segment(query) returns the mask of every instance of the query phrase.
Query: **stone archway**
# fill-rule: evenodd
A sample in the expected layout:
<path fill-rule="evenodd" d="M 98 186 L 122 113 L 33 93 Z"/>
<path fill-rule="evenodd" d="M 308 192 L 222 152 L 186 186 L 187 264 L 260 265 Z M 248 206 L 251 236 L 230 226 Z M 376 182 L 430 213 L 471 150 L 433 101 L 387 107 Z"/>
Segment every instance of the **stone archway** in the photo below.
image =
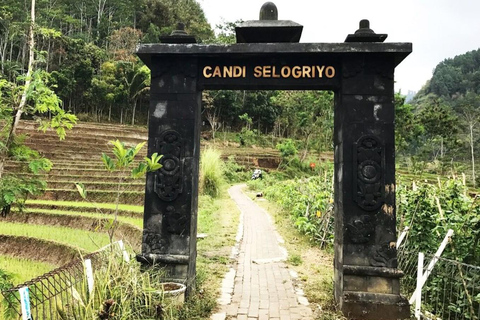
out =
<path fill-rule="evenodd" d="M 162 160 L 163 168 L 147 175 L 142 253 L 136 259 L 145 264 L 159 264 L 167 268 L 170 278 L 190 285 L 195 276 L 198 181 L 200 138 L 201 91 L 207 89 L 333 90 L 335 94 L 334 144 L 335 153 L 335 297 L 343 312 L 350 318 L 373 319 L 401 319 L 409 316 L 409 303 L 400 295 L 399 280 L 403 273 L 397 269 L 396 257 L 394 103 L 394 69 L 412 50 L 411 43 L 383 43 L 387 35 L 377 35 L 368 27 L 368 21 L 362 21 L 359 30 L 353 35 L 349 35 L 344 43 L 297 43 L 299 26 L 291 22 L 270 20 L 248 22 L 239 28 L 237 38 L 244 42 L 231 45 L 210 45 L 192 44 L 193 39 L 180 30 L 163 39 L 164 43 L 140 45 L 137 54 L 150 67 L 152 76 L 149 131 L 148 154 L 156 152 L 164 155 Z M 279 43 L 262 43 L 269 32 Z M 282 42 L 281 33 L 288 34 L 287 42 Z"/>

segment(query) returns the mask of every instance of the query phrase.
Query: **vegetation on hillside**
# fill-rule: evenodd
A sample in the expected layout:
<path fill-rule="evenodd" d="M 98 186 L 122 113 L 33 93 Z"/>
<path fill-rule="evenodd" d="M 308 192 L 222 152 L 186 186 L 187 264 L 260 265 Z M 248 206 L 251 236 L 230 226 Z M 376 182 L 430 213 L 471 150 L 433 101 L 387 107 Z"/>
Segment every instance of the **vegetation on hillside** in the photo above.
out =
<path fill-rule="evenodd" d="M 432 77 L 415 97 L 410 107 L 413 115 L 411 133 L 415 132 L 416 136 L 405 144 L 402 150 L 410 159 L 410 164 L 418 169 L 434 169 L 437 173 L 442 173 L 460 170 L 468 173 L 470 177 L 469 182 L 471 186 L 476 186 L 475 162 L 478 155 L 477 145 L 480 138 L 479 134 L 480 106 L 480 48 L 443 61 L 436 66 Z M 426 165 L 433 162 L 434 166 Z"/>

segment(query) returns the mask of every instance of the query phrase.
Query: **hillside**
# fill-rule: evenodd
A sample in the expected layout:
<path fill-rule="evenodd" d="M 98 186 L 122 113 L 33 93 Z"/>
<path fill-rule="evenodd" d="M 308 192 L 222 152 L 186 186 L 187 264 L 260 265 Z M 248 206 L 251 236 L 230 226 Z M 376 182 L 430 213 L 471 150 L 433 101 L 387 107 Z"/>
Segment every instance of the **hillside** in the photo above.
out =
<path fill-rule="evenodd" d="M 423 95 L 433 94 L 446 100 L 455 99 L 469 92 L 480 94 L 480 48 L 455 57 L 446 59 L 437 65 L 435 69 L 432 77 L 422 90 L 417 95 L 416 100 L 419 100 Z"/>

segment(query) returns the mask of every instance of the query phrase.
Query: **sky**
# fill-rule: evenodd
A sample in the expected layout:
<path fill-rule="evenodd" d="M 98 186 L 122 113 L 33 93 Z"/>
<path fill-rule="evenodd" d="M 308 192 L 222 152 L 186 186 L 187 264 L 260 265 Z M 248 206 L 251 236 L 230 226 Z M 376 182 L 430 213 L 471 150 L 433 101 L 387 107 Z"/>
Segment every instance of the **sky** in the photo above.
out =
<path fill-rule="evenodd" d="M 435 65 L 447 58 L 452 58 L 460 54 L 480 48 L 480 0 L 331 0 L 327 1 L 313 0 L 273 0 L 279 11 L 279 20 L 291 20 L 304 26 L 301 42 L 312 43 L 343 42 L 348 34 L 354 33 L 358 28 L 359 21 L 367 18 L 370 22 L 370 28 L 377 33 L 387 33 L 388 37 L 385 42 L 413 42 L 413 52 L 395 69 L 395 90 L 407 94 L 409 90 L 418 91 L 432 75 Z M 258 20 L 260 8 L 267 0 L 197 0 L 201 5 L 212 27 L 225 21 L 232 22 L 239 20 Z"/>

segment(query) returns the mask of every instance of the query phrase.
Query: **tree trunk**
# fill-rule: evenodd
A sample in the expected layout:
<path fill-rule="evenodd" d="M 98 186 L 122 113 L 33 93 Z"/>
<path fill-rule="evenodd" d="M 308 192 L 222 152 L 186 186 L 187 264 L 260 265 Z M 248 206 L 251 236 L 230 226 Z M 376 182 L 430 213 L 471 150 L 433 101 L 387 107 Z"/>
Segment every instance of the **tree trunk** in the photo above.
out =
<path fill-rule="evenodd" d="M 310 136 L 310 134 L 307 134 L 305 141 L 305 148 L 301 159 L 302 163 L 306 158 L 308 153 L 308 144 Z"/>
<path fill-rule="evenodd" d="M 135 115 L 137 103 L 137 99 L 134 99 L 133 105 L 132 120 L 132 126 L 134 125 L 135 121 Z"/>
<path fill-rule="evenodd" d="M 33 71 L 34 55 L 34 48 L 35 44 L 34 39 L 35 13 L 35 1 L 37 0 L 32 0 L 31 5 L 31 19 L 29 31 L 29 39 L 28 43 L 29 47 L 29 58 L 27 72 L 24 89 L 22 94 L 20 103 L 17 109 L 16 108 L 16 113 L 12 121 L 11 127 L 7 138 L 5 146 L 5 150 L 2 154 L 0 158 L 0 179 L 3 174 L 4 166 L 6 159 L 8 155 L 8 151 L 13 141 L 20 119 L 24 111 L 26 105 L 27 97 L 27 93 L 31 84 L 31 79 Z"/>
<path fill-rule="evenodd" d="M 112 107 L 110 103 L 109 107 L 108 120 L 110 123 L 111 121 L 111 111 Z"/>
<path fill-rule="evenodd" d="M 476 182 L 475 165 L 474 150 L 473 131 L 473 124 L 470 124 L 470 141 L 471 153 L 472 169 L 472 173 L 473 187 L 476 188 Z"/>

